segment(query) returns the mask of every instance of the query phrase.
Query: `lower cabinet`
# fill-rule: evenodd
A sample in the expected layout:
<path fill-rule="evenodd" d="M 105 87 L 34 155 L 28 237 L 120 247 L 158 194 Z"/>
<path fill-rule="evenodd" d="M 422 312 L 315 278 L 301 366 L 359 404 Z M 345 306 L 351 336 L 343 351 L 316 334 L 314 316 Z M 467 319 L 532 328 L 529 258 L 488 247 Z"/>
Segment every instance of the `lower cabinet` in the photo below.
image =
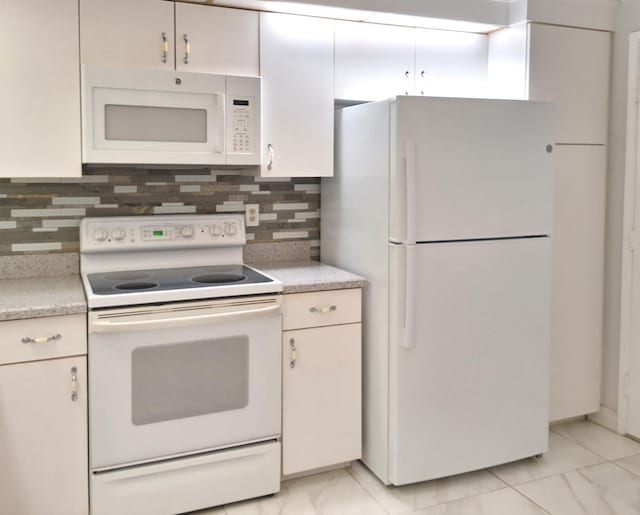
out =
<path fill-rule="evenodd" d="M 88 513 L 88 496 L 87 473 L 88 467 L 87 434 L 87 391 L 86 356 L 81 356 L 14 364 L 0 365 L 0 512 L 13 515 L 27 515 L 50 514 L 79 515 Z"/>
<path fill-rule="evenodd" d="M 361 293 L 359 289 L 351 289 L 286 295 L 284 299 L 283 379 L 282 473 L 286 476 L 349 462 L 361 458 L 362 436 L 361 308 Z"/>

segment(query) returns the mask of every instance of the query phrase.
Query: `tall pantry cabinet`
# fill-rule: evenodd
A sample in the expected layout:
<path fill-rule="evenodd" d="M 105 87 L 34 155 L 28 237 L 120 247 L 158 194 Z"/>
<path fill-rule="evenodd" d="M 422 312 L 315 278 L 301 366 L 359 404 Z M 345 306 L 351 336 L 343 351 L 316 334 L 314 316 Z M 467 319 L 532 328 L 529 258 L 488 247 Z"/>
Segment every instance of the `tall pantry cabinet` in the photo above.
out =
<path fill-rule="evenodd" d="M 550 409 L 550 421 L 556 421 L 599 411 L 602 350 L 606 155 L 609 95 L 610 33 L 604 31 L 557 26 L 537 23 L 522 23 L 491 35 L 489 45 L 489 81 L 491 89 L 503 96 L 541 101 L 553 101 L 556 106 L 554 224 L 553 229 L 553 259 Z"/>

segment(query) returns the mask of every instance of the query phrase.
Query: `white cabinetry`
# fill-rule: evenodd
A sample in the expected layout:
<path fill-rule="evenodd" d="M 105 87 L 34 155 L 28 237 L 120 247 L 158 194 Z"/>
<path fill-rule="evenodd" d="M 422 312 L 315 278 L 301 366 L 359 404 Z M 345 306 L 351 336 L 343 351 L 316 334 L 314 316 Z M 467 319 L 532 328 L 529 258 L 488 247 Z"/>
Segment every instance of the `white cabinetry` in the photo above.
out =
<path fill-rule="evenodd" d="M 333 176 L 333 126 L 334 20 L 270 13 L 260 13 L 260 71 L 262 78 L 262 121 L 263 161 L 262 175 L 266 177 Z"/>
<path fill-rule="evenodd" d="M 82 63 L 116 67 L 126 67 L 170 70 L 174 68 L 174 7 L 172 2 L 153 0 L 137 0 L 133 3 L 129 0 L 80 0 L 80 42 Z"/>
<path fill-rule="evenodd" d="M 72 177 L 81 175 L 80 134 L 80 101 L 78 31 L 78 5 L 76 0 L 62 0 L 54 2 L 43 0 L 25 2 L 21 0 L 7 0 L 2 2 L 2 15 L 0 19 L 0 44 L 3 48 L 2 75 L 0 86 L 0 177 Z"/>
<path fill-rule="evenodd" d="M 229 75 L 259 76 L 259 14 L 254 11 L 197 5 L 185 3 L 176 3 L 176 70 Z M 190 50 L 187 57 L 187 45 Z"/>
<path fill-rule="evenodd" d="M 421 95 L 460 97 L 482 97 L 486 96 L 488 51 L 488 37 L 484 34 L 479 34 L 448 31 L 416 29 L 415 82 L 412 94 Z"/>
<path fill-rule="evenodd" d="M 257 76 L 259 71 L 258 28 L 258 13 L 244 10 L 151 0 L 109 0 L 81 0 L 81 58 L 83 63 L 106 66 L 177 70 L 220 74 Z"/>
<path fill-rule="evenodd" d="M 355 22 L 337 21 L 335 31 L 335 97 L 340 99 L 376 101 L 412 92 L 414 83 L 415 55 L 415 29 L 409 28 Z"/>
<path fill-rule="evenodd" d="M 338 21 L 336 25 L 336 79 L 335 98 L 350 100 L 380 100 L 399 95 L 417 95 L 483 97 L 486 90 L 488 51 L 488 36 L 480 34 L 379 25 L 366 23 Z"/>
<path fill-rule="evenodd" d="M 599 411 L 602 344 L 605 199 L 606 175 L 606 151 L 604 146 L 559 145 L 555 149 L 556 156 L 553 240 L 553 269 L 550 420 L 555 421 Z"/>
<path fill-rule="evenodd" d="M 353 289 L 288 295 L 284 295 L 283 373 L 283 475 L 288 475 L 352 461 L 361 457 L 361 289 Z"/>
<path fill-rule="evenodd" d="M 69 356 L 70 353 L 86 354 L 86 328 L 84 315 L 52 318 L 0 322 L 0 461 L 0 498 L 2 502 L 2 513 L 17 515 L 31 515 L 43 513 L 74 515 L 86 515 L 88 511 L 87 390 L 86 355 Z M 56 334 L 60 337 L 32 343 L 23 343 L 22 338 L 26 337 L 46 339 Z M 57 358 L 41 360 L 43 356 Z M 27 361 L 35 358 L 39 361 Z"/>
<path fill-rule="evenodd" d="M 530 53 L 529 58 L 529 100 L 555 101 L 557 116 L 556 142 L 574 144 L 605 144 L 607 140 L 610 57 L 610 36 L 608 32 L 554 26 L 539 24 L 531 24 L 529 28 Z"/>
<path fill-rule="evenodd" d="M 599 411 L 602 350 L 606 152 L 609 93 L 610 34 L 602 31 L 538 24 L 523 23 L 491 35 L 489 57 L 489 79 L 494 95 L 554 102 L 556 107 L 555 187 L 553 237 L 553 280 L 552 289 L 553 307 L 551 347 L 550 421 L 556 421 Z"/>

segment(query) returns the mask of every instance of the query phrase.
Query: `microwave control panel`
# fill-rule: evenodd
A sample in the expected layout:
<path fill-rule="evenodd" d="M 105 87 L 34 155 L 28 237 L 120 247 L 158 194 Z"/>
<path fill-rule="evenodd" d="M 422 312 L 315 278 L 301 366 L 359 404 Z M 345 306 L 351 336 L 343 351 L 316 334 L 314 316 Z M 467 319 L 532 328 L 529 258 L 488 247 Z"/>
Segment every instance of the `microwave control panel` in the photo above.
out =
<path fill-rule="evenodd" d="M 231 151 L 241 153 L 252 153 L 254 148 L 253 141 L 253 99 L 249 98 L 236 98 L 231 98 L 231 132 L 230 136 L 231 142 Z"/>

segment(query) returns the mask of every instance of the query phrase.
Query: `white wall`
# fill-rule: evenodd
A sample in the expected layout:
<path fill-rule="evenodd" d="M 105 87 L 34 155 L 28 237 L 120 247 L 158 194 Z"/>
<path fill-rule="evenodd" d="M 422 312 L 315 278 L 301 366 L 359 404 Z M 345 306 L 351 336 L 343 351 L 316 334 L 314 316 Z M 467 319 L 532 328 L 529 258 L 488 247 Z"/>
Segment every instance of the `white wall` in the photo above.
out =
<path fill-rule="evenodd" d="M 640 30 L 640 0 L 622 0 L 617 13 L 616 28 L 613 39 L 612 79 L 611 90 L 611 108 L 609 134 L 609 164 L 607 188 L 606 259 L 605 270 L 605 302 L 602 404 L 608 408 L 617 410 L 619 354 L 620 318 L 620 277 L 621 269 L 625 157 L 627 82 L 628 54 L 628 38 L 630 33 Z"/>

